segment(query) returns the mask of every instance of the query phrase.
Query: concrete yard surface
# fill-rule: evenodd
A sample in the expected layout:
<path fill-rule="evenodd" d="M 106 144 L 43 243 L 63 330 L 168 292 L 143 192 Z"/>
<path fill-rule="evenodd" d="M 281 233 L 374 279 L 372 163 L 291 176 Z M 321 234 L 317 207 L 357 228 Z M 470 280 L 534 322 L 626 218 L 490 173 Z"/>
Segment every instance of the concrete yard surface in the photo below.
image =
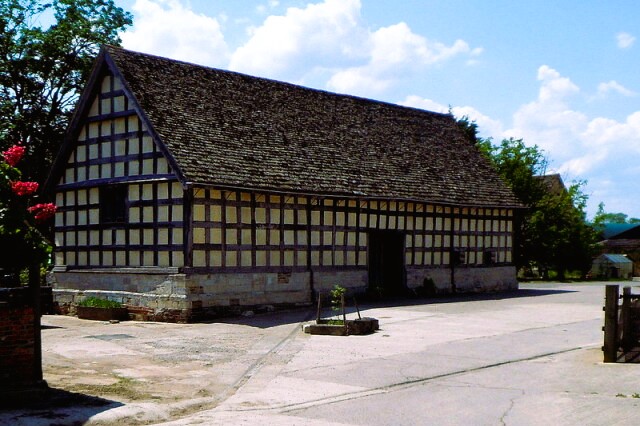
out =
<path fill-rule="evenodd" d="M 565 284 L 561 283 L 521 284 L 521 289 L 510 293 L 399 301 L 361 306 L 362 315 L 379 319 L 381 330 L 366 336 L 326 336 L 304 334 L 300 327 L 314 315 L 313 309 L 273 313 L 200 324 L 173 324 L 129 321 L 113 324 L 60 316 L 43 316 L 43 352 L 44 376 L 52 390 L 50 398 L 31 407 L 0 412 L 1 425 L 118 425 L 141 424 L 184 425 L 417 425 L 633 425 L 640 421 L 640 364 L 606 364 L 602 363 L 604 283 Z"/>

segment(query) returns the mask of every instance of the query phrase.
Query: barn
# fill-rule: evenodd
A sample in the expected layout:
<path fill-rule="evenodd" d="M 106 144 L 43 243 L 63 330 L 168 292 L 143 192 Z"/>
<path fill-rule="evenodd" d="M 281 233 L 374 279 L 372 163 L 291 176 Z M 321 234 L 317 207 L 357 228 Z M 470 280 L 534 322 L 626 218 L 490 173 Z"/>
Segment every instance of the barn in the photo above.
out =
<path fill-rule="evenodd" d="M 120 300 L 152 320 L 191 321 L 249 306 L 306 304 L 338 283 L 353 292 L 369 291 L 384 295 L 401 295 L 412 292 L 441 293 L 492 291 L 518 288 L 512 254 L 514 224 L 521 204 L 459 127 L 452 116 L 308 88 L 106 46 L 101 50 L 77 107 L 65 140 L 46 185 L 58 205 L 55 221 L 55 267 L 51 275 L 56 299 L 61 306 L 71 306 L 88 295 Z"/>

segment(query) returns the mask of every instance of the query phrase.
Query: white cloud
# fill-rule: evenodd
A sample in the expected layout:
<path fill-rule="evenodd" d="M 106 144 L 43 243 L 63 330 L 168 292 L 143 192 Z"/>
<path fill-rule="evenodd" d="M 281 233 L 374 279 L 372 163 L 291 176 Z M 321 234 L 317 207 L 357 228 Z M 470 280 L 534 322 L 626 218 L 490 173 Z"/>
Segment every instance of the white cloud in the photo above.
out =
<path fill-rule="evenodd" d="M 324 66 L 328 63 L 340 62 L 347 58 L 358 55 L 358 46 L 361 42 L 361 29 L 358 24 L 361 4 L 359 0 L 326 0 L 321 3 L 307 5 L 304 9 L 292 7 L 287 9 L 285 15 L 279 16 L 273 15 L 268 17 L 261 26 L 252 29 L 250 39 L 233 53 L 229 66 L 231 69 L 262 76 L 281 77 L 287 73 L 295 72 L 296 67 L 303 68 L 306 72 L 315 67 Z"/>
<path fill-rule="evenodd" d="M 546 65 L 542 65 L 538 70 L 537 79 L 543 82 L 539 94 L 539 101 L 542 102 L 559 101 L 569 95 L 579 92 L 579 88 L 567 78 L 561 76 L 559 72 Z"/>
<path fill-rule="evenodd" d="M 553 159 L 567 160 L 575 150 L 575 143 L 576 137 L 586 125 L 588 119 L 583 113 L 570 109 L 568 102 L 573 95 L 577 94 L 580 90 L 570 79 L 561 76 L 559 72 L 546 65 L 539 67 L 537 78 L 541 83 L 537 100 L 523 105 L 513 115 L 513 127 L 505 132 L 506 137 L 524 138 L 527 143 L 538 145 L 546 152 L 552 154 Z"/>
<path fill-rule="evenodd" d="M 637 95 L 636 93 L 629 89 L 623 86 L 614 80 L 612 80 L 606 83 L 600 83 L 598 87 L 598 94 L 602 97 L 606 96 L 610 92 L 615 92 L 624 96 L 628 97 L 632 97 Z"/>
<path fill-rule="evenodd" d="M 250 39 L 235 51 L 231 57 L 230 68 L 251 74 L 283 79 L 305 83 L 305 77 L 323 75 L 327 78 L 326 87 L 334 91 L 370 96 L 388 89 L 401 78 L 407 78 L 407 74 L 443 62 L 460 55 L 473 59 L 482 54 L 482 48 L 471 48 L 464 40 L 458 40 L 449 45 L 430 40 L 413 32 L 407 24 L 402 22 L 372 31 L 361 22 L 360 13 L 362 5 L 360 0 L 324 0 L 301 8 L 291 7 L 281 16 L 271 15 L 258 27 L 250 28 Z"/>
<path fill-rule="evenodd" d="M 464 106 L 460 107 L 451 107 L 451 111 L 456 118 L 461 118 L 465 116 L 478 125 L 478 132 L 481 137 L 495 137 L 500 138 L 504 132 L 502 123 L 498 120 L 493 119 L 470 106 Z M 415 95 L 410 95 L 397 104 L 436 112 L 445 113 L 449 112 L 449 107 L 429 99 L 420 97 Z"/>
<path fill-rule="evenodd" d="M 221 66 L 226 65 L 228 58 L 228 50 L 218 19 L 195 13 L 178 0 L 136 0 L 132 8 L 135 16 L 133 28 L 121 35 L 124 47 L 134 50 L 151 53 L 176 59 L 212 66 Z"/>
<path fill-rule="evenodd" d="M 595 212 L 595 204 L 606 199 L 607 211 L 624 211 L 629 209 L 629 194 L 637 190 L 634 186 L 638 176 L 637 159 L 640 152 L 640 111 L 631 113 L 623 122 L 605 117 L 590 117 L 572 107 L 572 101 L 581 90 L 569 79 L 562 76 L 555 70 L 545 65 L 539 68 L 538 78 L 541 82 L 538 98 L 534 101 L 523 105 L 513 114 L 513 127 L 505 132 L 504 136 L 522 137 L 527 145 L 539 145 L 551 161 L 551 168 L 571 178 L 588 180 L 587 194 L 591 194 L 591 210 Z M 619 91 L 619 84 L 604 83 L 603 91 Z M 618 182 L 615 191 L 607 182 Z"/>
<path fill-rule="evenodd" d="M 448 112 L 448 106 L 446 106 L 430 99 L 421 97 L 416 95 L 409 95 L 402 101 L 398 102 L 399 105 L 422 109 L 437 112 L 444 113 Z"/>
<path fill-rule="evenodd" d="M 623 32 L 616 34 L 616 39 L 618 48 L 623 49 L 627 49 L 631 47 L 632 47 L 635 42 L 636 38 L 632 35 L 628 33 L 624 32 Z"/>
<path fill-rule="evenodd" d="M 439 42 L 431 41 L 413 32 L 406 23 L 401 22 L 390 26 L 381 28 L 369 34 L 369 50 L 367 63 L 338 71 L 331 78 L 327 84 L 330 89 L 342 92 L 357 93 L 370 93 L 374 91 L 380 92 L 392 85 L 402 75 L 405 79 L 408 72 L 446 61 L 458 55 L 465 54 L 473 57 L 482 54 L 482 48 L 471 49 L 465 41 L 459 39 L 449 46 Z"/>

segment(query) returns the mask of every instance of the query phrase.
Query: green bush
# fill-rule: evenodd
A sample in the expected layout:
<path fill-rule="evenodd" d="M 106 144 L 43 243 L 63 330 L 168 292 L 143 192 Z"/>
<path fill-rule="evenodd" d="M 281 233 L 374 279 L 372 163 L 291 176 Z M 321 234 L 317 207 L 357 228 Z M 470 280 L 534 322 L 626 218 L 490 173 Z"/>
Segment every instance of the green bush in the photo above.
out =
<path fill-rule="evenodd" d="M 109 300 L 103 299 L 96 297 L 89 297 L 77 303 L 78 306 L 88 307 L 109 308 L 121 308 L 124 306 L 120 302 Z"/>

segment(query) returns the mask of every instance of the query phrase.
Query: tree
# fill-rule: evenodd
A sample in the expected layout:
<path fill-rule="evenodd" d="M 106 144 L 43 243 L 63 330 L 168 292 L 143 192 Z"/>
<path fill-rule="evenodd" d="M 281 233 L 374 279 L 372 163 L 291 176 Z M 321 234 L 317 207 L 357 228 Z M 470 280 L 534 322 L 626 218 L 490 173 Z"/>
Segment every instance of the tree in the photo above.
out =
<path fill-rule="evenodd" d="M 546 275 L 550 269 L 555 270 L 562 279 L 567 270 L 579 270 L 585 275 L 590 267 L 592 251 L 596 240 L 596 233 L 586 222 L 585 208 L 588 198 L 580 189 L 586 182 L 574 182 L 568 189 L 558 192 L 550 191 L 539 177 L 545 174 L 548 162 L 541 150 L 537 146 L 527 147 L 521 139 L 503 139 L 498 145 L 494 145 L 491 139 L 479 140 L 478 148 L 488 157 L 501 177 L 512 189 L 514 193 L 528 208 L 522 215 L 516 230 L 515 264 L 519 268 L 528 268 L 534 264 Z"/>
<path fill-rule="evenodd" d="M 60 146 L 74 106 L 101 44 L 119 45 L 121 41 L 118 34 L 132 23 L 131 15 L 115 5 L 113 0 L 0 0 L 0 149 L 4 149 L 20 141 L 27 150 L 27 165 L 23 171 L 23 175 L 34 181 L 44 182 L 54 157 Z M 53 22 L 48 27 L 44 22 Z"/>
<path fill-rule="evenodd" d="M 456 119 L 456 123 L 466 138 L 471 144 L 475 144 L 482 140 L 478 135 L 478 124 L 467 115 L 461 117 Z M 452 106 L 449 106 L 448 113 L 453 116 Z"/>
<path fill-rule="evenodd" d="M 584 277 L 590 268 L 597 235 L 596 231 L 587 223 L 585 209 L 588 198 L 581 190 L 585 182 L 575 182 L 565 191 L 556 194 L 548 192 L 532 207 L 527 226 L 530 246 L 528 248 L 531 259 L 545 274 L 550 270 L 555 270 L 560 279 L 564 279 L 565 271 L 578 270 Z"/>
<path fill-rule="evenodd" d="M 604 203 L 600 202 L 598 206 L 598 211 L 597 211 L 593 221 L 596 225 L 600 226 L 608 223 L 619 224 L 633 224 L 640 223 L 640 219 L 636 218 L 629 218 L 627 214 L 621 213 L 613 213 L 605 212 L 604 207 Z"/>

